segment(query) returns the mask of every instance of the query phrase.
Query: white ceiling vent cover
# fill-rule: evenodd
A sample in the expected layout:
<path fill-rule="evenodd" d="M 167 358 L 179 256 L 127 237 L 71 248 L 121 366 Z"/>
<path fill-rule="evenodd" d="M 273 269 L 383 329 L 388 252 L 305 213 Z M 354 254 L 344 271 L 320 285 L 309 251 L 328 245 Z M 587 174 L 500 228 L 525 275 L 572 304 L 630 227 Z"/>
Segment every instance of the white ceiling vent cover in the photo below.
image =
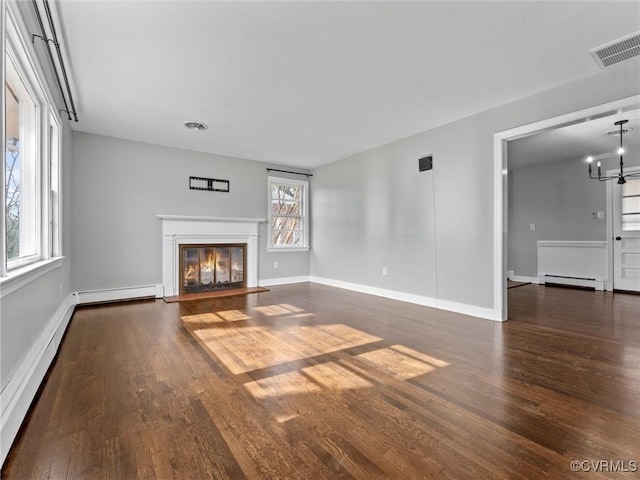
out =
<path fill-rule="evenodd" d="M 603 69 L 609 66 L 640 55 L 640 31 L 626 36 L 590 50 L 589 51 L 600 68 Z"/>

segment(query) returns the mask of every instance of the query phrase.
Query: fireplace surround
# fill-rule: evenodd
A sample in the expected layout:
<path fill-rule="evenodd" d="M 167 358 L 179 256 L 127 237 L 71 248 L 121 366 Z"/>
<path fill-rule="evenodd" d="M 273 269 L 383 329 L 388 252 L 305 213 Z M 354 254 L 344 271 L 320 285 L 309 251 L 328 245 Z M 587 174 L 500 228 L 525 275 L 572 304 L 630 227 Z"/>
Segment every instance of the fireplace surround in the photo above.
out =
<path fill-rule="evenodd" d="M 200 247 L 216 245 L 227 246 L 234 244 L 245 246 L 243 281 L 247 288 L 258 287 L 258 260 L 259 224 L 267 219 L 253 218 L 207 217 L 168 215 L 157 215 L 162 223 L 162 261 L 163 295 L 167 297 L 181 294 L 180 283 L 180 251 L 182 246 L 191 246 Z"/>

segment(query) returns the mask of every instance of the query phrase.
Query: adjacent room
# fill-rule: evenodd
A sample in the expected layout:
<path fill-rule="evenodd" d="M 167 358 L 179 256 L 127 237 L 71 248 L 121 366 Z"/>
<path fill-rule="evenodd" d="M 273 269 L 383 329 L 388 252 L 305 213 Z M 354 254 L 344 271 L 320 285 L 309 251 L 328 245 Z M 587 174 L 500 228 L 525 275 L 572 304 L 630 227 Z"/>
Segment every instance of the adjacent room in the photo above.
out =
<path fill-rule="evenodd" d="M 3 155 L 0 236 L 0 450 L 4 479 L 338 479 L 509 479 L 630 478 L 638 474 L 640 417 L 640 3 L 633 1 L 273 1 L 251 2 L 176 0 L 8 0 L 0 6 L 3 92 Z"/>

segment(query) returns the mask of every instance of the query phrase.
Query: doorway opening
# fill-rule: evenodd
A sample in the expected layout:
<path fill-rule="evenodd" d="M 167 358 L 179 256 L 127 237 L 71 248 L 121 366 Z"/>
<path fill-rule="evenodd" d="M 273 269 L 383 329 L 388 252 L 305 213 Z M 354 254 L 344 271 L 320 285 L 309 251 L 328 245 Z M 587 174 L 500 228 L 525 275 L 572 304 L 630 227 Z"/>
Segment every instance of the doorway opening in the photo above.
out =
<path fill-rule="evenodd" d="M 509 167 L 508 158 L 509 143 L 544 133 L 556 132 L 563 128 L 586 123 L 596 120 L 636 111 L 640 108 L 640 94 L 628 98 L 560 116 L 494 134 L 494 292 L 494 307 L 497 311 L 497 316 L 503 320 L 508 320 L 507 291 L 509 233 Z M 609 238 L 605 243 L 606 256 L 605 260 L 608 265 L 611 261 L 609 253 L 612 251 L 609 245 L 613 239 Z M 528 225 L 531 232 L 537 231 L 538 225 L 532 222 Z M 588 178 L 587 167 L 585 162 L 583 175 Z M 578 166 L 575 175 L 580 175 L 582 166 Z M 599 211 L 595 210 L 596 220 Z M 594 184 L 599 182 L 591 180 Z"/>

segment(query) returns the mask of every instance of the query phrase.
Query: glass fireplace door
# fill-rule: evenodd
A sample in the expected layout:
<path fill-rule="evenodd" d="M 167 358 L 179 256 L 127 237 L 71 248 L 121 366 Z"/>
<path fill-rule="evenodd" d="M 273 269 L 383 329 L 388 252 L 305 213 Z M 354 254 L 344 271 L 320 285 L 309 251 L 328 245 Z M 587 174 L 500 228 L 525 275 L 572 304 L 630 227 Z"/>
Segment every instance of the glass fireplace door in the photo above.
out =
<path fill-rule="evenodd" d="M 244 271 L 246 263 L 246 244 L 235 244 L 231 245 L 180 245 L 180 293 L 194 293 L 217 290 L 244 287 Z"/>

